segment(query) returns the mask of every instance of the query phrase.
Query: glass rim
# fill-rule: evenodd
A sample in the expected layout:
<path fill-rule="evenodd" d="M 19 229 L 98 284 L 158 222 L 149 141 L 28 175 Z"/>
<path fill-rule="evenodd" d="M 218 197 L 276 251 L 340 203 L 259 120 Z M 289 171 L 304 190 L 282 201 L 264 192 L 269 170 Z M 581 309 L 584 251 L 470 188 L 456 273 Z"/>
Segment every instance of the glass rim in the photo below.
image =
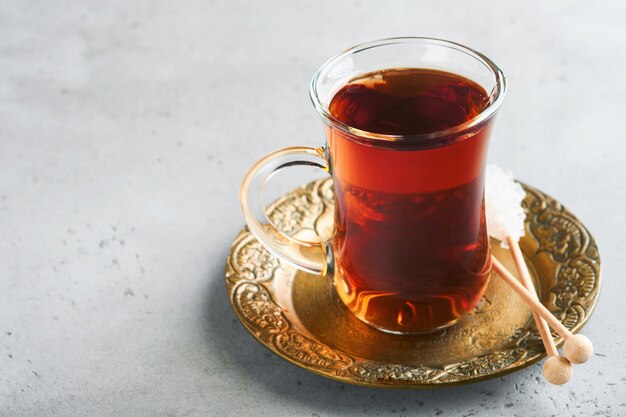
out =
<path fill-rule="evenodd" d="M 503 102 L 506 91 L 506 79 L 501 69 L 492 61 L 482 53 L 458 43 L 442 39 L 426 37 L 393 37 L 361 43 L 346 50 L 327 60 L 316 72 L 310 84 L 309 94 L 315 108 L 323 120 L 342 131 L 363 138 L 392 142 L 415 142 L 443 138 L 468 130 L 484 122 L 493 116 Z M 358 129 L 342 122 L 331 115 L 327 106 L 323 105 L 318 94 L 318 83 L 323 72 L 330 67 L 346 57 L 372 48 L 405 43 L 437 45 L 450 48 L 464 53 L 478 60 L 490 70 L 494 76 L 496 81 L 495 88 L 495 97 L 489 105 L 473 118 L 461 124 L 442 130 L 428 133 L 404 135 L 384 134 Z"/>

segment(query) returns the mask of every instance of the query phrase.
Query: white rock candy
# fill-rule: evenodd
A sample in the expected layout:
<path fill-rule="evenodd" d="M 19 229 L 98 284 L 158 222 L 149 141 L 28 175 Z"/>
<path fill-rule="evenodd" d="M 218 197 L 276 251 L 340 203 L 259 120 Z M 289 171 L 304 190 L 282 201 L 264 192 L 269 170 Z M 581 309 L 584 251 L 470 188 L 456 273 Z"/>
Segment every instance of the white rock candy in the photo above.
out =
<path fill-rule="evenodd" d="M 506 172 L 495 165 L 489 165 L 486 170 L 485 203 L 487 227 L 488 234 L 494 238 L 500 240 L 503 247 L 509 247 L 506 243 L 505 238 L 509 236 L 516 241 L 525 234 L 524 227 L 525 213 L 521 204 L 526 194 L 520 184 L 515 181 L 511 172 Z"/>

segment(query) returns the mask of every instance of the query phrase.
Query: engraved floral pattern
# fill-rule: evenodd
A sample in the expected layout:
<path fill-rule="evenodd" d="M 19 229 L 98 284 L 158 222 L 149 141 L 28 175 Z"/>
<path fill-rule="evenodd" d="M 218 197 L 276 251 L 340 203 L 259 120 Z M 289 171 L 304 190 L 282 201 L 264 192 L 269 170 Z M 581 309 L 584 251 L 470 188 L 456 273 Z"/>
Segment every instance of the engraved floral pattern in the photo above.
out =
<path fill-rule="evenodd" d="M 532 215 L 527 224 L 527 228 L 540 245 L 538 251 L 548 253 L 555 261 L 559 263 L 554 284 L 551 289 L 553 305 L 548 306 L 559 320 L 568 328 L 573 329 L 585 322 L 596 299 L 599 285 L 600 269 L 599 255 L 595 243 L 584 226 L 559 203 L 538 191 L 527 187 L 527 196 L 525 203 Z M 543 209 L 537 211 L 538 206 Z"/>
<path fill-rule="evenodd" d="M 583 247 L 584 243 L 584 237 L 582 232 L 575 222 L 567 216 L 544 212 L 537 218 L 538 222 L 531 225 L 531 229 L 534 236 L 538 238 L 540 243 L 540 250 L 552 254 L 555 260 L 563 262 L 574 254 L 579 253 Z"/>
<path fill-rule="evenodd" d="M 537 330 L 531 320 L 526 327 L 516 329 L 509 337 L 510 348 L 439 367 L 382 363 L 346 354 L 295 330 L 288 319 L 290 313 L 272 299 L 270 284 L 277 271 L 281 270 L 279 262 L 260 245 L 248 231 L 244 231 L 231 251 L 227 265 L 227 284 L 235 311 L 244 324 L 261 342 L 280 355 L 303 367 L 342 381 L 372 385 L 401 386 L 420 386 L 456 384 L 503 374 L 538 360 L 544 353 Z M 550 297 L 547 306 L 568 328 L 576 330 L 584 324 L 595 304 L 600 282 L 600 260 L 594 241 L 582 224 L 558 202 L 535 189 L 524 185 L 527 194 L 524 204 L 527 212 L 526 227 L 528 234 L 524 239 L 532 239 L 536 244 L 537 252 L 548 254 L 556 265 L 554 278 L 548 277 Z M 272 205 L 268 211 L 269 218 L 288 235 L 305 228 L 318 231 L 316 223 L 322 216 L 332 215 L 332 180 L 325 179 L 316 181 L 285 196 Z M 477 307 L 475 314 L 488 315 L 498 313 L 491 309 L 490 300 L 486 299 Z M 447 337 L 447 332 L 443 330 L 441 338 Z M 460 337 L 472 337 L 464 333 Z"/>
<path fill-rule="evenodd" d="M 323 344 L 314 341 L 300 334 L 290 331 L 278 335 L 275 340 L 275 345 L 277 349 L 284 354 L 297 361 L 306 365 L 332 372 L 335 375 L 344 375 L 348 367 L 353 363 L 353 359 Z"/>
<path fill-rule="evenodd" d="M 289 323 L 282 311 L 272 300 L 268 291 L 262 286 L 252 283 L 245 282 L 235 288 L 233 300 L 236 308 L 244 319 L 246 323 L 261 333 L 274 334 L 286 331 L 289 327 Z"/>
<path fill-rule="evenodd" d="M 256 240 L 251 235 L 244 239 L 235 252 L 235 256 L 231 257 L 233 265 L 238 275 L 242 278 L 248 280 L 267 280 L 272 278 L 275 270 L 280 267 L 278 259 L 269 253 L 261 243 Z"/>
<path fill-rule="evenodd" d="M 499 370 L 503 367 L 509 366 L 517 362 L 526 356 L 526 350 L 522 348 L 516 348 L 518 349 L 503 351 L 481 356 L 467 361 L 449 366 L 445 369 L 448 375 L 464 376 L 465 377 L 485 375 Z"/>
<path fill-rule="evenodd" d="M 555 292 L 559 300 L 563 302 L 564 306 L 568 305 L 576 298 L 586 298 L 593 292 L 596 287 L 596 279 L 598 272 L 594 266 L 586 258 L 577 258 L 571 260 L 560 268 L 558 275 L 558 279 Z"/>
<path fill-rule="evenodd" d="M 383 364 L 372 362 L 363 362 L 349 368 L 351 375 L 357 376 L 360 380 L 365 381 L 382 384 L 414 383 L 420 381 L 433 381 L 445 373 L 443 369 L 438 369 L 426 366 L 411 366 L 387 364 Z"/>
<path fill-rule="evenodd" d="M 322 198 L 325 204 L 333 206 L 334 202 L 334 194 L 332 186 L 333 182 L 331 178 L 327 178 L 327 179 L 320 181 L 317 190 L 318 195 Z"/>
<path fill-rule="evenodd" d="M 320 199 L 318 195 L 310 192 L 310 187 L 306 187 L 305 192 L 297 193 L 293 193 L 281 199 L 268 210 L 268 217 L 275 226 L 284 233 L 288 235 L 292 235 L 304 228 L 313 228 L 315 221 L 324 210 L 324 202 Z"/>

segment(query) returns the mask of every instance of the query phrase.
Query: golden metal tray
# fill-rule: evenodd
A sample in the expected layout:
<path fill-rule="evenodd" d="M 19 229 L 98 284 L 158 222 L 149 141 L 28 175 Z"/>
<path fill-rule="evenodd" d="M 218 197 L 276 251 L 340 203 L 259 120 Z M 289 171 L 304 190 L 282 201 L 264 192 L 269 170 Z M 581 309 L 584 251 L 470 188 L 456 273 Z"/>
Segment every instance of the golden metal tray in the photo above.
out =
<path fill-rule="evenodd" d="M 238 318 L 257 340 L 279 356 L 309 371 L 340 381 L 367 386 L 425 388 L 464 384 L 495 377 L 518 370 L 541 359 L 545 352 L 529 310 L 517 295 L 497 276 L 493 275 L 485 295 L 473 313 L 464 317 L 455 326 L 429 335 L 402 336 L 383 333 L 361 322 L 343 306 L 328 278 L 304 273 L 280 261 L 264 249 L 248 230 L 244 229 L 233 243 L 226 267 L 226 284 L 231 303 Z M 524 185 L 527 195 L 524 201 L 526 212 L 526 236 L 519 241 L 541 300 L 573 333 L 582 328 L 590 316 L 597 300 L 600 283 L 600 257 L 593 238 L 581 222 L 558 202 L 536 189 Z M 272 204 L 267 211 L 269 217 L 283 232 L 294 236 L 327 235 L 332 226 L 333 208 L 332 179 L 323 179 L 308 184 L 289 193 Z M 498 242 L 492 241 L 493 254 L 512 271 L 516 271 L 512 259 Z"/>

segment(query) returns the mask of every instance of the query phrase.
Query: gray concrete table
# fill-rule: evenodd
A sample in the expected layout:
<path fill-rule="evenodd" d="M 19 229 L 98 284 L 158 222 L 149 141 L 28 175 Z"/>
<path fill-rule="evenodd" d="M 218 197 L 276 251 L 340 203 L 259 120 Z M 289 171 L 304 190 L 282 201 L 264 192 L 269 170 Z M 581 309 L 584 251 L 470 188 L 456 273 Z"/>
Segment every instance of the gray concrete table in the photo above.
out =
<path fill-rule="evenodd" d="M 626 221 L 624 110 L 626 106 L 624 3 L 483 1 L 471 4 L 447 1 L 346 2 L 254 1 L 159 2 L 143 1 L 42 1 L 4 0 L 0 5 L 0 416 L 326 416 L 387 415 L 626 416 L 625 258 L 622 252 Z M 585 332 L 594 341 L 597 353 L 589 363 L 576 367 L 574 379 L 564 388 L 545 385 L 538 364 L 506 377 L 454 389 L 415 392 L 366 389 L 327 380 L 290 365 L 261 347 L 238 323 L 224 294 L 224 264 L 230 245 L 243 223 L 238 204 L 238 186 L 248 167 L 265 152 L 292 144 L 316 145 L 322 142 L 321 126 L 307 96 L 308 83 L 316 68 L 329 56 L 360 41 L 399 35 L 425 35 L 450 39 L 475 47 L 494 59 L 506 71 L 511 88 L 498 120 L 489 159 L 514 171 L 519 178 L 555 196 L 581 218 L 597 238 L 604 263 L 600 303 Z"/>

